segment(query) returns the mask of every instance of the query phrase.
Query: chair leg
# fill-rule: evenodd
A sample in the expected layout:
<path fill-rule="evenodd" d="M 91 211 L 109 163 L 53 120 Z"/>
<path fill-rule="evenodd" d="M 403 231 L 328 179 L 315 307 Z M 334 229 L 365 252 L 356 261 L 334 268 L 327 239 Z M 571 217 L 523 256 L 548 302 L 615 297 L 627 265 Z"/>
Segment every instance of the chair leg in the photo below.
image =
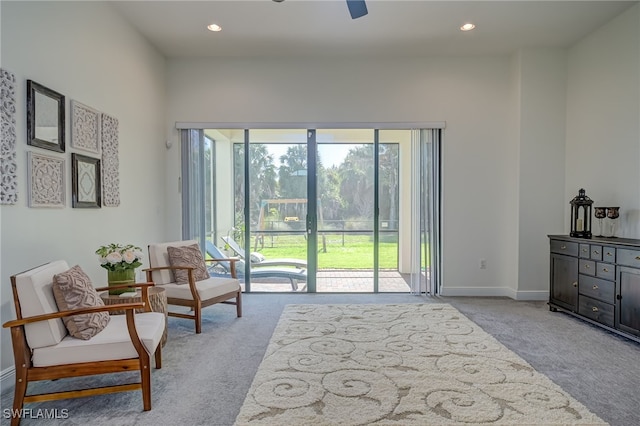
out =
<path fill-rule="evenodd" d="M 151 379 L 150 362 L 150 358 L 147 354 L 146 359 L 141 358 L 140 362 L 141 370 L 141 379 L 143 399 L 143 411 L 151 411 Z"/>
<path fill-rule="evenodd" d="M 161 369 L 162 367 L 162 358 L 161 354 L 162 350 L 162 345 L 163 344 L 159 343 L 156 349 L 155 354 L 155 368 L 157 369 Z"/>
<path fill-rule="evenodd" d="M 291 285 L 292 287 L 292 291 L 294 291 L 294 292 L 298 290 L 298 287 L 297 282 L 294 278 L 290 278 Z"/>
<path fill-rule="evenodd" d="M 200 334 L 201 332 L 202 315 L 201 313 L 202 309 L 201 305 L 198 302 L 195 307 L 194 305 L 195 323 L 195 329 L 196 334 Z"/>
<path fill-rule="evenodd" d="M 236 303 L 237 317 L 242 317 L 242 303 L 241 296 L 242 292 L 239 290 L 236 297 Z"/>
<path fill-rule="evenodd" d="M 16 380 L 15 384 L 14 395 L 13 410 L 11 414 L 11 426 L 18 426 L 20 423 L 22 411 L 24 404 L 24 398 L 26 394 L 27 384 L 27 368 L 16 368 Z"/>

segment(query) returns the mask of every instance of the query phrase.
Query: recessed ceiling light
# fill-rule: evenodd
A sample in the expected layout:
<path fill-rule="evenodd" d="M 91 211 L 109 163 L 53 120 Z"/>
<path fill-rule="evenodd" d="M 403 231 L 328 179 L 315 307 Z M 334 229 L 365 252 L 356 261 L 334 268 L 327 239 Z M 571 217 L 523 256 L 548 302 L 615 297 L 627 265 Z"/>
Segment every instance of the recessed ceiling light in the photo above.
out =
<path fill-rule="evenodd" d="M 474 24 L 470 23 L 463 24 L 460 28 L 461 31 L 469 31 L 475 29 L 476 26 Z"/>
<path fill-rule="evenodd" d="M 214 32 L 218 32 L 222 30 L 221 26 L 217 24 L 211 24 L 207 26 L 207 28 L 208 30 Z"/>

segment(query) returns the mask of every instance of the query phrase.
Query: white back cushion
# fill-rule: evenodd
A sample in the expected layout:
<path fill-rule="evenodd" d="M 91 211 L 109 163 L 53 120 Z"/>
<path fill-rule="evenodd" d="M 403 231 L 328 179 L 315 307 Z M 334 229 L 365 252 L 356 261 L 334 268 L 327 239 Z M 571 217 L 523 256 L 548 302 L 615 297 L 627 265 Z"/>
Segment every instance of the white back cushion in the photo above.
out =
<path fill-rule="evenodd" d="M 168 255 L 168 247 L 178 247 L 198 244 L 197 240 L 185 240 L 187 241 L 182 241 L 163 243 L 150 244 L 148 247 L 150 267 L 166 267 L 171 266 Z M 175 278 L 173 272 L 170 270 L 164 270 L 160 271 L 154 271 L 152 274 L 153 283 L 161 285 L 175 282 Z"/>
<path fill-rule="evenodd" d="M 16 286 L 22 317 L 27 317 L 60 311 L 56 304 L 52 289 L 53 278 L 55 274 L 66 272 L 69 268 L 65 261 L 54 261 L 27 271 L 16 276 Z M 25 332 L 27 341 L 30 347 L 34 349 L 58 344 L 68 333 L 61 319 L 53 319 L 46 321 L 42 321 L 25 325 Z"/>

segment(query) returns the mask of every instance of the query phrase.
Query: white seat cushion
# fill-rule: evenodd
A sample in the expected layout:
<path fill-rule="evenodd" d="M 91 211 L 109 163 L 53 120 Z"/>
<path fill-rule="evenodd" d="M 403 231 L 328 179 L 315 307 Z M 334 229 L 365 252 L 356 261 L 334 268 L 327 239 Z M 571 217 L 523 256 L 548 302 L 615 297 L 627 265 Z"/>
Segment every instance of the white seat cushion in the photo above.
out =
<path fill-rule="evenodd" d="M 41 367 L 76 363 L 137 358 L 138 355 L 131 341 L 126 324 L 126 315 L 112 315 L 106 328 L 88 340 L 81 340 L 68 335 L 59 343 L 55 345 L 34 349 L 32 358 L 34 367 Z M 165 326 L 165 314 L 156 312 L 135 314 L 135 322 L 138 335 L 149 353 L 153 354 L 161 340 Z"/>
<path fill-rule="evenodd" d="M 23 318 L 55 312 L 59 312 L 53 293 L 52 287 L 54 275 L 67 271 L 69 267 L 65 261 L 59 260 L 32 269 L 16 276 L 16 287 L 20 304 L 21 315 Z M 61 319 L 53 319 L 46 321 L 42 321 L 25 325 L 25 332 L 27 341 L 30 348 L 34 349 L 58 344 L 67 334 L 67 330 Z"/>
<path fill-rule="evenodd" d="M 201 300 L 206 300 L 225 294 L 240 290 L 240 285 L 238 280 L 233 278 L 223 278 L 213 277 L 208 279 L 196 282 L 196 287 Z M 166 290 L 167 298 L 175 298 L 189 300 L 193 300 L 189 285 L 171 283 L 160 286 Z"/>

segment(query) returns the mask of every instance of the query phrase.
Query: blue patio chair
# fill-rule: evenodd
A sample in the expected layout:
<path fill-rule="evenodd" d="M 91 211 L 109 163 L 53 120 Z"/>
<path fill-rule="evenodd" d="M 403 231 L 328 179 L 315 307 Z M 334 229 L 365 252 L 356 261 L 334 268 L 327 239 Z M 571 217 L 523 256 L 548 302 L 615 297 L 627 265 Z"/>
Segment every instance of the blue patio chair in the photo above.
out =
<path fill-rule="evenodd" d="M 255 255 L 260 255 L 260 253 L 251 253 L 249 257 L 253 268 L 254 267 L 279 266 L 292 266 L 298 268 L 307 268 L 307 262 L 304 260 L 293 258 L 280 258 L 268 259 L 264 258 L 254 259 Z M 224 236 L 222 239 L 237 255 L 242 260 L 246 260 L 245 250 L 232 238 L 228 236 Z"/>
<path fill-rule="evenodd" d="M 291 282 L 292 291 L 298 291 L 298 281 L 307 282 L 307 270 L 303 268 L 269 267 L 261 267 L 257 268 L 252 265 L 250 278 L 282 278 L 287 279 Z M 205 246 L 206 253 L 214 259 L 226 259 L 230 258 L 214 244 L 210 241 L 206 241 Z M 226 275 L 230 273 L 229 262 L 219 262 L 213 267 L 209 268 L 210 275 Z M 239 278 L 243 278 L 245 273 L 245 268 L 244 261 L 241 260 L 236 263 L 236 273 Z M 219 272 L 221 269 L 222 273 Z"/>

